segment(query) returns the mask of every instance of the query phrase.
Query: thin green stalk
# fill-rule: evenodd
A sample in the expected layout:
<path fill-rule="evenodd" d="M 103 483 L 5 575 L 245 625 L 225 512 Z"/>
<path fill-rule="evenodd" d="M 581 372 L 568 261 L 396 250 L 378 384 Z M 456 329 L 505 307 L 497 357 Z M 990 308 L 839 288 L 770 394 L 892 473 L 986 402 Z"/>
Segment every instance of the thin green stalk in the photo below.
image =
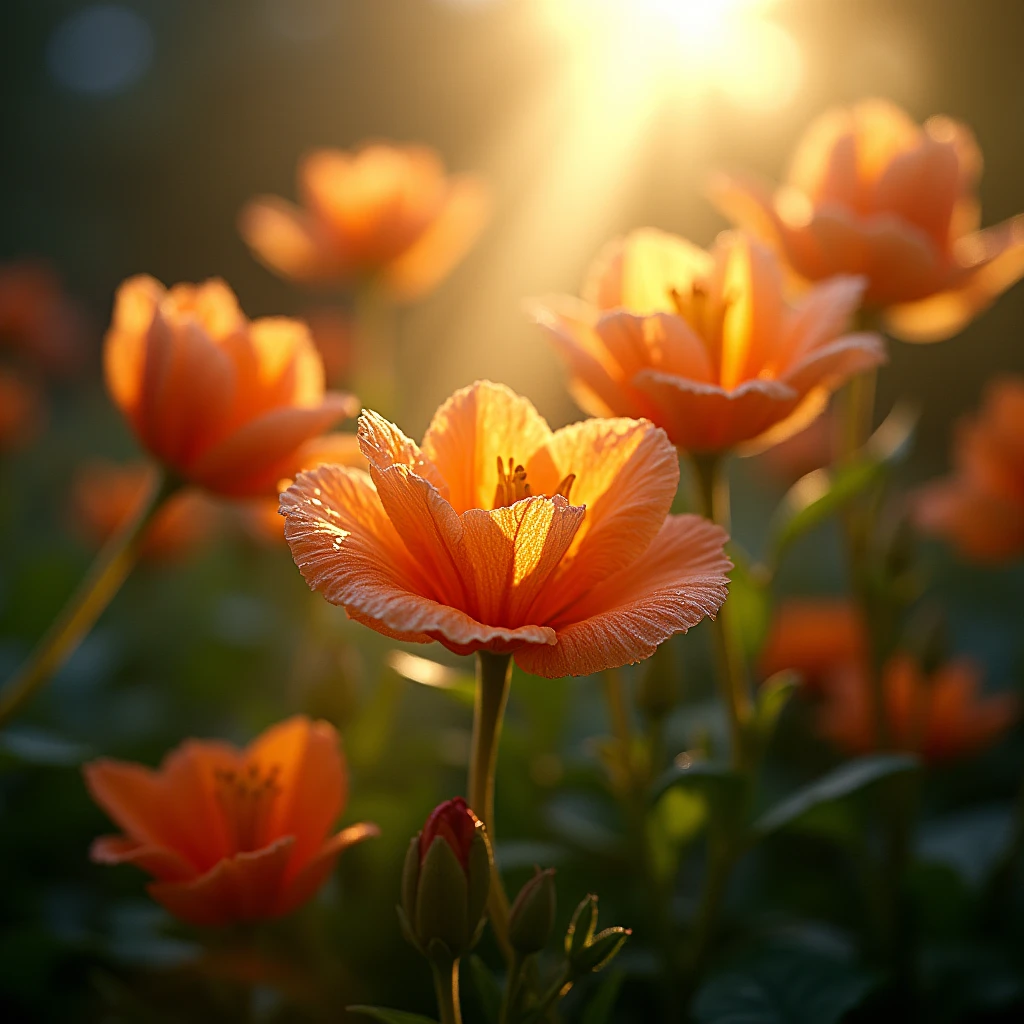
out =
<path fill-rule="evenodd" d="M 485 824 L 493 846 L 495 840 L 494 819 L 494 788 L 499 740 L 510 687 L 512 666 L 510 655 L 479 651 L 477 661 L 477 682 L 468 787 L 469 805 Z M 511 963 L 513 954 L 508 937 L 509 903 L 498 868 L 495 863 L 488 905 L 490 924 L 507 963 Z"/>
<path fill-rule="evenodd" d="M 353 298 L 353 315 L 355 323 L 355 364 L 354 387 L 364 404 L 395 420 L 400 420 L 401 407 L 399 363 L 399 335 L 396 308 L 389 298 L 376 284 L 367 283 L 355 291 Z"/>
<path fill-rule="evenodd" d="M 441 961 L 431 958 L 431 965 L 441 1024 L 462 1024 L 459 990 L 459 959 L 448 961 Z"/>
<path fill-rule="evenodd" d="M 157 476 L 136 514 L 115 533 L 100 552 L 86 577 L 26 661 L 0 692 L 0 727 L 7 724 L 66 661 L 77 648 L 118 591 L 136 563 L 145 532 L 157 511 L 177 487 L 173 482 Z"/>
<path fill-rule="evenodd" d="M 525 960 L 518 951 L 514 951 L 512 960 L 509 966 L 499 1017 L 499 1024 L 510 1024 L 517 1005 L 520 988 L 520 979 Z"/>
<path fill-rule="evenodd" d="M 719 691 L 728 713 L 732 755 L 734 766 L 739 772 L 745 772 L 752 766 L 748 738 L 748 728 L 753 712 L 753 704 L 742 655 L 734 642 L 730 626 L 731 612 L 727 601 L 713 621 L 713 632 L 718 668 Z M 693 464 L 704 514 L 726 529 L 730 528 L 731 512 L 728 479 L 724 460 L 719 456 L 694 457 Z"/>
<path fill-rule="evenodd" d="M 694 923 L 686 959 L 686 971 L 691 987 L 704 965 L 713 941 L 729 880 L 735 861 L 735 854 L 724 839 L 711 837 L 708 844 L 708 863 L 703 892 Z"/>

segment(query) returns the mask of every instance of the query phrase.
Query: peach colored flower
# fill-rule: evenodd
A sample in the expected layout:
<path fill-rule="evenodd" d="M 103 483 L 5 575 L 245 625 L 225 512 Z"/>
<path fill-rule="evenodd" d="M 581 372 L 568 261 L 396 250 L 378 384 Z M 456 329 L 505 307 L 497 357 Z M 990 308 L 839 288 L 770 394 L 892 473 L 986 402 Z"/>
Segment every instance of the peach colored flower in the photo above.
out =
<path fill-rule="evenodd" d="M 907 341 L 936 341 L 956 333 L 1024 274 L 1024 216 L 979 232 L 980 208 L 975 191 L 983 160 L 969 128 L 946 117 L 932 117 L 920 128 L 897 105 L 873 98 L 848 108 L 829 110 L 810 126 L 797 148 L 786 185 L 775 192 L 755 178 L 720 177 L 713 186 L 713 196 L 725 214 L 775 246 L 799 276 L 815 282 L 839 274 L 862 274 L 868 279 L 864 305 L 884 311 L 886 328 Z"/>
<path fill-rule="evenodd" d="M 30 444 L 40 431 L 46 418 L 45 404 L 39 389 L 18 373 L 0 366 L 0 454 L 19 450 Z"/>
<path fill-rule="evenodd" d="M 454 394 L 436 413 L 420 447 L 375 412 L 363 412 L 358 433 L 370 473 L 332 465 L 302 474 L 282 496 L 285 532 L 295 560 L 310 586 L 358 620 L 391 637 L 418 642 L 437 640 L 457 654 L 483 650 L 513 654 L 522 669 L 547 677 L 586 674 L 648 658 L 662 641 L 717 612 L 726 596 L 725 532 L 697 516 L 667 516 L 678 482 L 678 457 L 662 431 L 647 422 L 622 419 L 585 421 L 553 432 L 530 403 L 499 384 L 479 382 Z"/>
<path fill-rule="evenodd" d="M 1002 562 L 1024 555 L 1024 378 L 1006 377 L 990 385 L 980 416 L 960 424 L 954 451 L 954 476 L 922 488 L 915 500 L 916 519 L 923 530 L 947 537 L 966 558 L 984 562 Z"/>
<path fill-rule="evenodd" d="M 282 318 L 247 320 L 228 286 L 217 279 L 198 286 L 180 284 L 168 291 L 151 277 L 141 276 L 127 280 L 118 291 L 112 323 L 105 342 L 105 370 L 109 392 L 130 422 L 141 443 L 168 468 L 188 482 L 225 497 L 249 497 L 273 493 L 276 482 L 292 468 L 299 447 L 357 408 L 353 396 L 325 391 L 322 364 L 303 323 Z"/>
<path fill-rule="evenodd" d="M 340 853 L 350 845 L 379 834 L 375 824 L 357 824 L 331 835 L 331 829 L 347 801 L 347 776 L 336 731 L 327 723 L 298 716 L 271 727 L 243 750 L 219 741 L 189 740 L 167 756 L 158 771 L 133 763 L 103 759 L 86 764 L 84 771 L 90 794 L 126 834 L 97 838 L 91 849 L 92 860 L 106 864 L 132 863 L 155 876 L 147 891 L 177 917 L 194 924 L 211 926 L 276 917 L 290 912 L 313 896 L 332 871 Z"/>
<path fill-rule="evenodd" d="M 79 467 L 72 481 L 71 506 L 75 529 L 93 546 L 100 547 L 137 513 L 153 485 L 154 469 L 145 463 L 122 465 L 101 460 L 92 460 Z M 195 490 L 185 490 L 172 495 L 156 512 L 143 537 L 139 555 L 154 561 L 174 561 L 185 558 L 210 538 L 217 526 L 218 510 L 210 498 Z"/>
<path fill-rule="evenodd" d="M 70 376 L 82 369 L 86 348 L 85 337 L 86 331 L 85 316 L 77 303 L 67 295 L 57 274 L 48 263 L 34 260 L 22 260 L 0 266 L 0 340 L 32 366 L 53 376 Z"/>
<path fill-rule="evenodd" d="M 240 216 L 240 232 L 257 257 L 274 272 L 303 283 L 352 283 L 362 279 L 378 279 L 396 298 L 412 301 L 434 288 L 473 244 L 487 216 L 487 197 L 481 182 L 473 176 L 447 176 L 438 154 L 427 147 L 367 143 L 353 151 L 316 150 L 300 161 L 298 176 L 304 209 L 271 195 L 251 201 Z"/>
<path fill-rule="evenodd" d="M 853 603 L 845 598 L 792 598 L 781 604 L 776 612 L 760 655 L 759 670 L 763 678 L 788 668 L 799 673 L 805 686 L 818 692 L 828 677 L 851 666 L 863 666 L 867 655 L 868 637 L 862 615 Z"/>
<path fill-rule="evenodd" d="M 993 744 L 1016 720 L 1020 704 L 1015 694 L 981 695 L 979 668 L 966 659 L 948 663 L 927 679 L 916 662 L 908 654 L 896 654 L 882 669 L 887 717 L 892 743 L 897 749 L 918 752 L 929 762 L 939 762 L 975 752 Z M 852 665 L 831 677 L 825 690 L 825 700 L 819 711 L 819 726 L 822 734 L 849 753 L 864 753 L 877 748 L 867 675 Z"/>
<path fill-rule="evenodd" d="M 367 463 L 360 450 L 358 438 L 354 434 L 332 433 L 313 439 L 302 447 L 298 453 L 293 467 L 286 478 L 282 478 L 277 485 L 278 497 L 259 498 L 237 504 L 242 528 L 251 539 L 259 543 L 278 545 L 284 543 L 284 519 L 280 511 L 280 493 L 286 490 L 300 471 L 315 469 L 322 465 L 341 465 L 366 470 Z"/>
<path fill-rule="evenodd" d="M 684 240 L 652 229 L 643 229 L 609 245 L 591 269 L 583 290 L 583 302 L 560 297 L 534 305 L 535 314 L 568 364 L 575 398 L 591 414 L 645 417 L 664 429 L 674 444 L 693 453 L 722 451 L 753 440 L 763 447 L 800 428 L 821 412 L 830 392 L 845 380 L 886 360 L 883 346 L 877 335 L 841 333 L 862 298 L 860 279 L 842 277 L 816 287 L 795 307 L 785 302 L 781 271 L 774 255 L 742 234 L 723 235 L 709 253 Z"/>

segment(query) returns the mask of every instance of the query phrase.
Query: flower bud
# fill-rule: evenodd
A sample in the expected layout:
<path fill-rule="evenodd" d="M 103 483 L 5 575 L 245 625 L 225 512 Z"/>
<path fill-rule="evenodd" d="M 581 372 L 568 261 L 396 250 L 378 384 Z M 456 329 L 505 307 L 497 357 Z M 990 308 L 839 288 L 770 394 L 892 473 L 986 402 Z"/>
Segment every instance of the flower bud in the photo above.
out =
<path fill-rule="evenodd" d="M 490 846 L 483 824 L 460 797 L 439 805 L 430 815 L 422 831 L 410 842 L 403 871 L 399 916 L 405 937 L 425 955 L 457 959 L 473 948 L 482 930 L 491 877 L 492 861 Z"/>
<path fill-rule="evenodd" d="M 553 868 L 542 871 L 537 867 L 533 878 L 523 886 L 510 908 L 509 923 L 509 937 L 512 947 L 524 956 L 539 952 L 546 946 L 554 925 L 556 898 Z"/>
<path fill-rule="evenodd" d="M 595 935 L 598 897 L 590 893 L 576 909 L 566 934 L 565 949 L 571 971 L 577 977 L 602 970 L 620 951 L 631 933 L 630 929 L 611 927 Z"/>

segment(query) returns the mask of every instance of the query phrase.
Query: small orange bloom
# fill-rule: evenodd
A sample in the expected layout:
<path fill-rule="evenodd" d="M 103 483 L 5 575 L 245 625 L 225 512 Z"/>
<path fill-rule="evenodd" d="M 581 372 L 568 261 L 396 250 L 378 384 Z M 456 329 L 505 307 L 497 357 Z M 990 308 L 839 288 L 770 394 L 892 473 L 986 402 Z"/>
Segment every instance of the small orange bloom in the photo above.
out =
<path fill-rule="evenodd" d="M 863 664 L 868 648 L 868 638 L 862 616 L 852 602 L 841 598 L 790 599 L 781 605 L 776 613 L 760 656 L 759 667 L 763 678 L 788 668 L 799 673 L 804 684 L 813 691 L 820 690 L 825 680 L 837 671 Z"/>
<path fill-rule="evenodd" d="M 46 417 L 44 402 L 39 390 L 18 373 L 0 367 L 0 453 L 7 453 L 21 449 L 31 442 L 40 430 Z"/>
<path fill-rule="evenodd" d="M 329 835 L 347 800 L 347 777 L 336 731 L 328 723 L 298 716 L 273 726 L 242 751 L 224 742 L 189 740 L 167 756 L 157 772 L 138 764 L 102 759 L 84 766 L 86 782 L 94 799 L 124 830 L 125 835 L 100 837 L 92 844 L 91 859 L 104 864 L 132 863 L 155 876 L 148 893 L 176 916 L 193 924 L 213 926 L 285 915 L 312 897 L 330 874 L 340 853 L 348 846 L 378 834 L 376 825 L 362 823 Z"/>
<path fill-rule="evenodd" d="M 297 455 L 295 466 L 278 484 L 278 497 L 260 498 L 238 504 L 241 525 L 245 532 L 255 541 L 266 544 L 280 544 L 284 542 L 284 520 L 280 511 L 280 493 L 286 490 L 300 471 L 315 469 L 322 465 L 340 465 L 366 470 L 367 463 L 360 450 L 358 438 L 354 434 L 332 433 L 313 439 L 302 447 Z"/>
<path fill-rule="evenodd" d="M 93 460 L 80 467 L 73 480 L 71 502 L 76 528 L 91 545 L 101 546 L 138 512 L 153 484 L 154 468 L 143 463 L 119 465 L 101 460 Z M 208 539 L 216 527 L 217 509 L 211 500 L 200 492 L 189 490 L 172 495 L 155 514 L 142 541 L 141 556 L 156 561 L 173 561 L 186 557 Z"/>
<path fill-rule="evenodd" d="M 838 278 L 815 288 L 795 307 L 785 301 L 780 266 L 768 250 L 740 234 L 723 234 L 711 253 L 654 229 L 643 229 L 609 245 L 593 267 L 584 286 L 582 302 L 561 297 L 536 306 L 536 315 L 569 365 L 576 401 L 591 414 L 645 417 L 664 429 L 675 445 L 693 452 L 722 451 L 752 440 L 765 447 L 800 428 L 821 412 L 830 392 L 847 379 L 886 360 L 882 340 L 871 333 L 840 336 L 861 299 L 862 283 L 856 278 Z"/>
<path fill-rule="evenodd" d="M 435 287 L 468 250 L 483 226 L 488 206 L 484 187 L 474 176 L 447 176 L 438 156 L 431 148 L 370 143 L 353 151 L 317 150 L 305 157 L 299 165 L 299 187 L 305 210 L 274 196 L 258 197 L 242 211 L 239 230 L 257 257 L 274 272 L 304 283 L 349 283 L 368 278 L 379 279 L 399 300 L 415 300 Z"/>
<path fill-rule="evenodd" d="M 142 444 L 165 465 L 192 484 L 225 497 L 249 497 L 273 493 L 276 482 L 293 468 L 297 452 L 304 443 L 358 408 L 352 395 L 324 392 L 323 366 L 304 324 L 281 317 L 247 321 L 228 285 L 214 279 L 202 285 L 178 285 L 168 291 L 151 277 L 141 276 L 127 280 L 120 288 L 105 345 L 105 369 L 109 391 L 130 422 Z"/>
<path fill-rule="evenodd" d="M 24 260 L 0 266 L 0 340 L 36 368 L 56 376 L 68 376 L 81 369 L 85 352 L 85 317 L 77 303 L 66 294 L 57 275 L 49 265 L 40 261 Z"/>
<path fill-rule="evenodd" d="M 961 424 L 954 449 L 955 470 L 953 477 L 928 485 L 920 491 L 915 502 L 916 519 L 923 529 L 947 538 L 968 558 L 984 562 L 1000 562 L 1024 555 L 1024 378 L 1008 378 L 997 381 L 989 387 L 982 413 L 975 419 Z"/>
<path fill-rule="evenodd" d="M 980 693 L 980 671 L 968 660 L 953 661 L 942 667 L 930 678 L 926 678 L 914 659 L 906 654 L 896 654 L 884 667 L 883 680 L 889 729 L 893 745 L 898 749 L 919 752 L 928 762 L 937 762 L 972 753 L 989 746 L 1012 725 L 1019 713 L 1016 695 L 1007 693 L 985 696 Z M 820 710 L 819 725 L 822 733 L 847 752 L 860 754 L 877 748 L 867 676 L 852 665 L 831 677 L 825 691 L 826 699 Z"/>
<path fill-rule="evenodd" d="M 454 394 L 436 413 L 420 447 L 375 412 L 363 412 L 358 433 L 370 473 L 330 465 L 301 475 L 282 496 L 285 531 L 294 559 L 310 585 L 358 620 L 389 636 L 418 643 L 437 640 L 458 654 L 484 650 L 514 654 L 522 669 L 547 677 L 586 674 L 645 659 L 667 638 L 716 613 L 726 596 L 725 531 L 698 516 L 667 516 L 679 480 L 677 455 L 663 432 L 646 421 L 587 420 L 553 432 L 530 403 L 499 384 L 479 382 Z"/>
<path fill-rule="evenodd" d="M 864 299 L 866 306 L 884 310 L 887 330 L 908 341 L 936 341 L 956 333 L 1024 274 L 1024 217 L 1019 216 L 996 227 L 979 232 L 980 208 L 975 191 L 983 162 L 970 129 L 946 117 L 933 117 L 919 128 L 900 107 L 875 99 L 827 112 L 811 125 L 796 151 L 786 186 L 775 192 L 755 178 L 720 178 L 712 190 L 722 212 L 775 246 L 800 276 L 815 282 L 841 273 L 864 274 L 868 282 Z"/>

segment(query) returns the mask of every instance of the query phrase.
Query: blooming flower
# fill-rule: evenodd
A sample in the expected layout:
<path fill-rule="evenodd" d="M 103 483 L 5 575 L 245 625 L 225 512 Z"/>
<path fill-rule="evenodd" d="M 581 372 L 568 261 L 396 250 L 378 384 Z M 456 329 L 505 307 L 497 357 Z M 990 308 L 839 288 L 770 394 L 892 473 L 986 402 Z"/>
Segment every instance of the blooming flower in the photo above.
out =
<path fill-rule="evenodd" d="M 438 155 L 430 148 L 369 143 L 353 151 L 317 150 L 300 162 L 298 177 L 305 210 L 274 196 L 259 197 L 242 210 L 240 231 L 256 256 L 274 272 L 304 283 L 352 283 L 361 279 L 378 279 L 397 299 L 412 300 L 431 290 L 463 256 L 480 231 L 486 217 L 487 201 L 483 186 L 474 176 L 447 176 Z"/>
<path fill-rule="evenodd" d="M 756 439 L 763 447 L 798 429 L 820 413 L 831 390 L 850 377 L 880 364 L 886 358 L 881 340 L 873 334 L 840 335 L 861 300 L 862 281 L 842 277 L 816 287 L 795 307 L 784 300 L 782 273 L 775 257 L 759 244 L 740 234 L 722 235 L 712 252 L 705 252 L 685 240 L 645 228 L 609 245 L 591 269 L 583 289 L 583 302 L 561 297 L 535 305 L 535 313 L 569 366 L 574 397 L 591 414 L 645 417 L 664 429 L 675 445 L 693 452 L 721 451 Z"/>
<path fill-rule="evenodd" d="M 185 481 L 226 497 L 247 497 L 273 493 L 276 482 L 292 468 L 300 446 L 357 408 L 351 395 L 324 392 L 323 366 L 303 323 L 281 318 L 247 321 L 229 287 L 216 279 L 201 285 L 177 285 L 169 291 L 150 277 L 140 276 L 127 280 L 118 291 L 112 324 L 105 342 L 105 369 L 109 392 L 130 422 L 142 445 Z"/>
<path fill-rule="evenodd" d="M 100 547 L 137 513 L 153 485 L 154 469 L 143 463 L 122 465 L 94 459 L 78 468 L 72 482 L 71 505 L 75 527 L 91 545 Z M 186 490 L 171 496 L 155 513 L 142 540 L 140 555 L 156 561 L 174 561 L 185 557 L 202 544 L 216 528 L 217 509 L 208 497 L 195 490 Z"/>
<path fill-rule="evenodd" d="M 775 192 L 756 179 L 721 177 L 712 190 L 719 206 L 728 216 L 774 245 L 800 276 L 815 282 L 842 273 L 864 274 L 868 281 L 864 304 L 884 311 L 886 326 L 893 334 L 910 341 L 934 341 L 954 335 L 1024 273 L 1024 216 L 979 232 L 980 208 L 975 191 L 983 160 L 969 128 L 946 117 L 932 117 L 920 128 L 901 109 L 886 101 L 874 99 L 827 112 L 811 125 L 796 151 L 786 186 Z"/>
<path fill-rule="evenodd" d="M 788 668 L 799 673 L 805 686 L 815 691 L 819 691 L 830 676 L 851 666 L 862 666 L 868 649 L 868 637 L 862 616 L 854 604 L 844 598 L 789 599 L 776 612 L 760 655 L 759 670 L 763 678 Z"/>
<path fill-rule="evenodd" d="M 458 654 L 481 650 L 512 653 L 523 669 L 547 677 L 585 674 L 647 658 L 663 640 L 716 613 L 726 596 L 725 532 L 697 516 L 667 516 L 679 480 L 677 455 L 663 432 L 645 420 L 589 420 L 553 432 L 529 402 L 502 386 L 482 381 L 455 393 L 436 413 L 420 447 L 375 412 L 362 413 L 358 434 L 370 473 L 332 465 L 302 474 L 282 496 L 285 532 L 295 560 L 310 586 L 360 621 L 389 636 L 417 642 L 437 640 Z"/>
<path fill-rule="evenodd" d="M 915 501 L 916 518 L 922 529 L 948 538 L 966 558 L 987 562 L 1000 562 L 1024 555 L 1024 378 L 1006 377 L 990 385 L 981 415 L 960 425 L 954 450 L 955 471 L 951 478 L 930 484 L 919 492 Z"/>
<path fill-rule="evenodd" d="M 882 675 L 887 720 L 892 744 L 898 749 L 916 752 L 932 763 L 976 752 L 990 745 L 1009 728 L 1018 715 L 1018 700 L 1014 694 L 980 695 L 980 670 L 967 659 L 946 663 L 928 679 L 911 656 L 901 653 L 892 657 L 884 667 Z M 832 676 L 825 690 L 825 700 L 819 711 L 819 728 L 824 735 L 849 753 L 864 753 L 878 748 L 868 682 L 865 673 L 851 665 Z"/>
<path fill-rule="evenodd" d="M 84 766 L 86 782 L 94 799 L 123 828 L 125 835 L 99 837 L 92 846 L 92 859 L 103 864 L 133 863 L 155 877 L 148 889 L 152 897 L 181 919 L 197 925 L 217 925 L 282 916 L 311 898 L 329 876 L 340 853 L 348 846 L 378 834 L 376 825 L 361 823 L 329 835 L 347 800 L 347 774 L 334 728 L 299 716 L 273 726 L 242 750 L 222 742 L 189 740 L 170 754 L 157 772 L 138 764 L 102 759 Z"/>

